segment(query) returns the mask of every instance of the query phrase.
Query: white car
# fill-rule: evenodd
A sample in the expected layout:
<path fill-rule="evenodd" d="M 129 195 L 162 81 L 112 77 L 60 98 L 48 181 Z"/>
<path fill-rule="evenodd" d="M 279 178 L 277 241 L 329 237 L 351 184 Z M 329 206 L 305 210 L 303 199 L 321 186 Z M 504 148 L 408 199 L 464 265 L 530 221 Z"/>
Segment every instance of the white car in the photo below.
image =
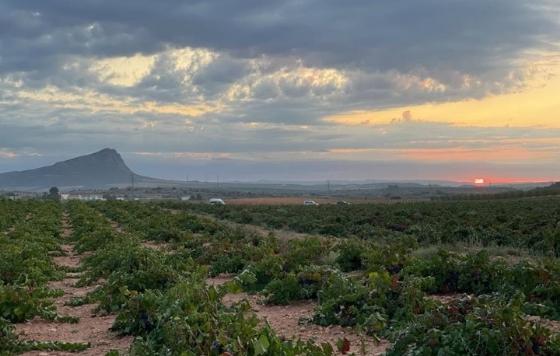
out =
<path fill-rule="evenodd" d="M 320 205 L 316 202 L 312 200 L 308 200 L 304 201 L 303 205 L 306 206 L 316 206 Z"/>
<path fill-rule="evenodd" d="M 214 205 L 225 205 L 225 204 L 224 200 L 223 200 L 219 198 L 212 198 L 210 199 L 209 200 L 209 204 Z"/>

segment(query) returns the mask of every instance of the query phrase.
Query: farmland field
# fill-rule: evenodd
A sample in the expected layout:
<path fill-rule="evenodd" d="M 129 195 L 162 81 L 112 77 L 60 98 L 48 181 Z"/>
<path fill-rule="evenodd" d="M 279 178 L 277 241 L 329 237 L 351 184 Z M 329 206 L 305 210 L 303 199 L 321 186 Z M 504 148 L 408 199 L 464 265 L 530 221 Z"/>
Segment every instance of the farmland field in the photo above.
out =
<path fill-rule="evenodd" d="M 94 202 L 16 201 L 0 200 L 0 355 L 22 354 L 145 355 L 513 355 L 560 355 L 560 199 L 542 197 L 527 199 L 310 206 L 280 205 L 213 206 L 183 203 Z"/>
<path fill-rule="evenodd" d="M 301 205 L 306 200 L 312 200 L 320 204 L 335 204 L 340 200 L 334 197 L 312 197 L 297 196 L 293 197 L 262 197 L 240 198 L 231 198 L 227 199 L 227 205 L 249 205 L 251 206 L 272 205 L 276 206 L 281 205 Z M 366 197 L 361 197 L 359 198 L 350 198 L 349 200 L 353 202 L 360 203 L 392 202 L 386 198 Z"/>

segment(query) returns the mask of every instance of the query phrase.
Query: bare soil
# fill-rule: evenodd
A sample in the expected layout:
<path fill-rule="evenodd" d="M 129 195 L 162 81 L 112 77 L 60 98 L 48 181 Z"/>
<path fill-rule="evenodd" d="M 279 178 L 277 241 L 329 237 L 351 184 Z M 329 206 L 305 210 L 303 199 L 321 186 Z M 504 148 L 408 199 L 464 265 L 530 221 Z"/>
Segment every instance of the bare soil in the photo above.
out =
<path fill-rule="evenodd" d="M 115 231 L 119 233 L 123 233 L 123 229 L 121 225 L 118 223 L 109 219 L 110 224 Z"/>
<path fill-rule="evenodd" d="M 354 329 L 335 326 L 323 327 L 310 322 L 315 307 L 315 303 L 308 301 L 295 303 L 284 306 L 276 306 L 263 304 L 262 296 L 256 295 L 250 295 L 246 293 L 239 293 L 237 294 L 226 294 L 222 300 L 223 305 L 230 306 L 245 300 L 250 304 L 251 308 L 258 318 L 264 322 L 267 322 L 274 331 L 280 336 L 287 339 L 292 339 L 311 340 L 319 344 L 329 342 L 336 351 L 336 344 L 338 340 L 345 339 L 350 342 L 350 350 L 348 354 L 365 355 L 382 355 L 390 344 L 384 340 L 378 343 L 373 338 L 357 333 Z M 232 276 L 226 275 L 221 275 L 216 277 L 207 279 L 207 284 L 215 286 L 220 286 L 232 280 Z"/>
<path fill-rule="evenodd" d="M 22 339 L 27 340 L 72 342 L 77 343 L 89 343 L 92 347 L 78 354 L 87 356 L 102 355 L 112 350 L 127 351 L 132 341 L 132 337 L 120 337 L 109 330 L 115 319 L 115 315 L 96 315 L 93 311 L 97 305 L 93 304 L 73 307 L 63 305 L 73 298 L 84 296 L 99 286 L 75 287 L 76 283 L 79 279 L 79 274 L 69 273 L 62 281 L 54 281 L 49 283 L 50 288 L 63 290 L 64 295 L 53 301 L 59 315 L 80 317 L 79 322 L 75 324 L 51 322 L 37 318 L 22 324 L 16 325 L 16 331 Z M 72 245 L 64 243 L 61 247 L 66 256 L 54 257 L 56 265 L 68 267 L 78 267 L 81 262 L 82 255 L 76 254 Z M 63 221 L 63 238 L 67 238 L 73 233 L 68 221 L 68 217 L 64 214 Z M 76 355 L 76 353 L 32 351 L 23 355 Z"/>
<path fill-rule="evenodd" d="M 169 245 L 168 243 L 160 242 L 146 241 L 144 241 L 140 244 L 144 247 L 154 250 L 161 251 L 165 251 L 168 249 Z"/>
<path fill-rule="evenodd" d="M 166 250 L 169 246 L 169 244 L 164 242 L 144 241 L 140 243 L 142 244 L 141 245 L 147 248 L 155 250 L 162 251 Z M 107 218 L 111 226 L 117 233 L 122 234 L 126 233 L 122 225 L 117 222 Z"/>
<path fill-rule="evenodd" d="M 222 301 L 225 305 L 232 305 L 243 300 L 247 301 L 259 319 L 268 323 L 273 330 L 280 336 L 287 339 L 292 339 L 311 340 L 319 344 L 330 343 L 336 351 L 337 341 L 344 339 L 348 340 L 350 344 L 350 350 L 347 354 L 366 355 L 381 355 L 387 350 L 389 343 L 384 340 L 377 342 L 371 337 L 358 334 L 354 329 L 337 326 L 331 326 L 325 327 L 314 324 L 310 322 L 316 304 L 308 301 L 295 303 L 284 306 L 278 306 L 264 305 L 260 296 L 241 293 L 239 294 L 229 294 L 225 295 Z"/>
<path fill-rule="evenodd" d="M 62 244 L 61 248 L 64 254 L 65 255 L 53 257 L 54 262 L 59 266 L 72 268 L 76 268 L 80 266 L 81 260 L 81 256 L 74 254 L 74 249 L 72 245 L 66 244 Z"/>
<path fill-rule="evenodd" d="M 432 300 L 437 301 L 445 305 L 449 304 L 457 300 L 464 298 L 471 298 L 472 296 L 467 294 L 455 293 L 451 293 L 447 294 L 437 294 L 429 295 L 426 297 Z"/>
<path fill-rule="evenodd" d="M 531 321 L 541 325 L 543 327 L 550 330 L 552 333 L 557 334 L 555 333 L 560 333 L 560 321 L 546 319 L 536 316 L 528 316 L 526 320 Z"/>
<path fill-rule="evenodd" d="M 241 228 L 250 233 L 254 233 L 260 236 L 265 237 L 272 234 L 277 238 L 281 240 L 300 239 L 311 237 L 325 238 L 324 236 L 318 235 L 314 235 L 287 230 L 279 229 L 273 229 L 256 225 L 248 224 L 237 223 L 232 221 L 219 219 L 216 217 L 209 214 L 202 213 L 188 212 L 189 214 L 198 216 L 202 218 L 210 219 L 229 226 L 234 227 Z M 177 214 L 183 212 L 179 210 L 165 209 L 172 214 Z M 328 238 L 334 238 L 333 236 Z"/>
<path fill-rule="evenodd" d="M 205 282 L 210 286 L 218 287 L 227 283 L 233 280 L 234 276 L 229 274 L 221 274 L 215 277 L 209 278 Z"/>

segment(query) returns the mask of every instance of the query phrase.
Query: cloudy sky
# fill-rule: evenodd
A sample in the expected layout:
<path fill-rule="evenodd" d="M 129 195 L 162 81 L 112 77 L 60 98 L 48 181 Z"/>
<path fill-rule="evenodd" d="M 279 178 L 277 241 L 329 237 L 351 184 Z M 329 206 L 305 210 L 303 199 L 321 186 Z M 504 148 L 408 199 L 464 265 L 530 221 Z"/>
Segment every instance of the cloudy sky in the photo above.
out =
<path fill-rule="evenodd" d="M 240 180 L 276 179 L 291 180 L 344 179 L 444 179 L 470 181 L 479 176 L 496 181 L 560 180 L 560 3 L 556 0 L 352 0 L 296 0 L 274 1 L 250 0 L 0 0 L 0 171 L 25 169 L 109 147 L 116 148 L 138 173 L 169 178 Z"/>

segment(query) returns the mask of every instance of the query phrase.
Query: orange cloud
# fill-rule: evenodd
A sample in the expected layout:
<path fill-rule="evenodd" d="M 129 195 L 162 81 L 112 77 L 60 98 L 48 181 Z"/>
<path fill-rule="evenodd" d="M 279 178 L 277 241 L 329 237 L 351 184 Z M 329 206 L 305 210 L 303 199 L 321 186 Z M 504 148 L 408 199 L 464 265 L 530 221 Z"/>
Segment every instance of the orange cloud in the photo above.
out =
<path fill-rule="evenodd" d="M 409 118 L 414 114 L 415 120 L 454 124 L 460 126 L 499 127 L 505 126 L 526 127 L 536 126 L 560 128 L 560 56 L 553 54 L 549 54 L 542 60 L 526 64 L 526 72 L 531 74 L 531 79 L 526 82 L 523 90 L 517 92 L 488 96 L 479 100 L 465 100 L 442 103 L 429 103 L 406 107 L 398 107 L 382 110 L 358 110 L 341 113 L 325 117 L 324 121 L 345 125 L 381 125 Z"/>
<path fill-rule="evenodd" d="M 482 149 L 460 148 L 437 148 L 415 149 L 404 149 L 399 151 L 396 155 L 409 159 L 425 161 L 464 161 L 497 162 L 513 161 L 544 160 L 556 157 L 555 153 L 547 150 L 530 150 L 525 148 L 515 147 L 492 147 Z"/>
<path fill-rule="evenodd" d="M 508 163 L 526 161 L 537 162 L 546 162 L 555 159 L 559 153 L 557 147 L 526 147 L 515 145 L 492 145 L 488 147 L 480 148 L 459 147 L 461 146 L 438 148 L 336 148 L 328 150 L 329 154 L 341 156 L 352 159 L 371 159 L 408 160 L 430 162 L 493 162 Z"/>

